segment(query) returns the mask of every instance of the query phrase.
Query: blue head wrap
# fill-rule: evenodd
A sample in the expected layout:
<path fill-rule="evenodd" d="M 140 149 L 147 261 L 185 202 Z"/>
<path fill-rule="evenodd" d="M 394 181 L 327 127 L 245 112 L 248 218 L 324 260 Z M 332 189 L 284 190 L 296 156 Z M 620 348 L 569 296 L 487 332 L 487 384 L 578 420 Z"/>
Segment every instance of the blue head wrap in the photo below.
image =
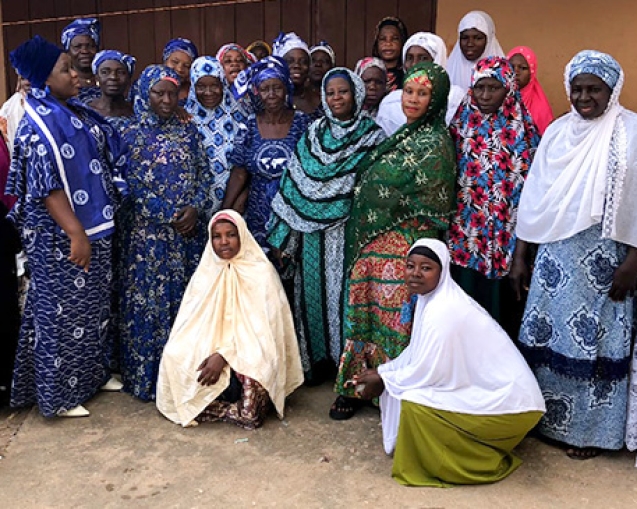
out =
<path fill-rule="evenodd" d="M 568 65 L 568 82 L 572 81 L 577 75 L 584 74 L 591 74 L 596 76 L 606 83 L 613 90 L 618 82 L 622 73 L 622 69 L 619 63 L 611 56 L 605 53 L 593 50 L 584 50 L 575 55 Z"/>
<path fill-rule="evenodd" d="M 164 63 L 172 53 L 176 51 L 181 51 L 189 55 L 192 60 L 198 59 L 198 51 L 196 46 L 190 40 L 183 38 L 176 38 L 169 41 L 164 48 L 162 56 Z"/>
<path fill-rule="evenodd" d="M 136 115 L 141 118 L 151 114 L 150 106 L 149 102 L 150 98 L 150 89 L 160 81 L 166 79 L 177 83 L 178 88 L 180 84 L 180 80 L 179 76 L 174 70 L 162 65 L 149 65 L 142 73 L 139 78 L 137 87 L 138 93 L 135 97 L 134 102 L 134 110 Z"/>
<path fill-rule="evenodd" d="M 278 79 L 285 85 L 287 93 L 287 105 L 292 108 L 292 98 L 294 91 L 294 86 L 291 80 L 288 65 L 282 58 L 275 56 L 268 56 L 252 65 L 239 73 L 232 87 L 235 98 L 238 99 L 242 97 L 249 91 L 257 109 L 261 108 L 258 99 L 258 88 L 260 84 L 269 79 Z"/>
<path fill-rule="evenodd" d="M 132 56 L 128 55 L 116 50 L 104 50 L 97 53 L 92 62 L 92 72 L 96 75 L 98 69 L 102 63 L 108 60 L 113 60 L 121 63 L 132 77 L 135 69 L 136 59 Z"/>
<path fill-rule="evenodd" d="M 294 49 L 299 49 L 305 52 L 310 58 L 310 51 L 307 45 L 296 33 L 292 32 L 288 33 L 281 32 L 274 41 L 273 44 L 273 50 L 272 55 L 283 58 L 288 52 Z"/>
<path fill-rule="evenodd" d="M 193 63 L 190 70 L 190 82 L 191 84 L 185 108 L 191 113 L 196 112 L 199 108 L 204 109 L 197 100 L 196 91 L 196 87 L 197 81 L 203 77 L 211 76 L 217 78 L 223 82 L 224 77 L 224 73 L 222 65 L 215 57 L 207 56 L 203 56 L 196 59 Z M 205 111 L 201 114 L 205 116 Z"/>
<path fill-rule="evenodd" d="M 82 35 L 88 35 L 95 43 L 99 48 L 101 28 L 100 23 L 96 18 L 81 18 L 72 22 L 63 29 L 61 37 L 61 42 L 66 51 L 68 51 L 70 47 L 72 39 L 77 36 Z"/>
<path fill-rule="evenodd" d="M 336 65 L 336 58 L 335 53 L 332 47 L 325 40 L 321 40 L 317 45 L 310 47 L 310 55 L 312 55 L 318 51 L 322 51 L 328 54 L 331 60 L 332 66 Z"/>
<path fill-rule="evenodd" d="M 29 80 L 32 86 L 36 88 L 44 88 L 45 83 L 63 50 L 50 43 L 37 34 L 35 37 L 27 41 L 14 50 L 10 54 L 10 62 L 19 75 Z"/>

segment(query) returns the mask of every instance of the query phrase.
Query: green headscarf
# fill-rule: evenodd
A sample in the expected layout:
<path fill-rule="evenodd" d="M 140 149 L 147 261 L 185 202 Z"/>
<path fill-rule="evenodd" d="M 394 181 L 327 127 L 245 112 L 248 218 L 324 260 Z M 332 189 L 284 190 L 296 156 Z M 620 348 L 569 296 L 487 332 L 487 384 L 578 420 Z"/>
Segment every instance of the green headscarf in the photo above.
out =
<path fill-rule="evenodd" d="M 432 85 L 432 96 L 428 110 L 421 118 L 411 124 L 406 124 L 369 154 L 360 165 L 353 206 L 346 230 L 346 270 L 349 272 L 360 255 L 362 249 L 377 236 L 408 220 L 416 218 L 421 222 L 430 224 L 433 229 L 447 230 L 455 201 L 456 161 L 455 148 L 445 123 L 445 116 L 450 85 L 449 78 L 443 67 L 431 62 L 422 62 L 412 67 L 405 77 L 405 84 L 413 77 L 426 73 Z"/>

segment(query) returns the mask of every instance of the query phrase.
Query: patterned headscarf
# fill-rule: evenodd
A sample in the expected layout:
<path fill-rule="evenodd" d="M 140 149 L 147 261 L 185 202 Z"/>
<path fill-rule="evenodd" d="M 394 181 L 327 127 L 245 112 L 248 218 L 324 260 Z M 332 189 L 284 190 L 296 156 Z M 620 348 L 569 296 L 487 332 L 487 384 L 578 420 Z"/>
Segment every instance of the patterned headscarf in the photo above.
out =
<path fill-rule="evenodd" d="M 585 50 L 578 53 L 570 62 L 566 71 L 568 81 L 567 87 L 570 96 L 570 83 L 578 74 L 591 74 L 598 77 L 612 89 L 614 89 L 620 79 L 622 72 L 621 66 L 613 57 L 605 53 L 593 50 Z"/>
<path fill-rule="evenodd" d="M 224 44 L 217 52 L 216 55 L 216 59 L 220 62 L 222 62 L 225 55 L 228 51 L 235 51 L 239 52 L 245 61 L 246 65 L 250 65 L 256 61 L 255 57 L 245 49 L 241 46 L 235 43 Z"/>
<path fill-rule="evenodd" d="M 140 121 L 147 120 L 156 116 L 150 108 L 150 89 L 161 80 L 168 80 L 176 84 L 177 88 L 181 85 L 179 76 L 174 70 L 163 65 L 150 65 L 144 70 L 139 78 L 137 87 L 138 93 L 135 97 L 134 102 L 134 111 Z"/>
<path fill-rule="evenodd" d="M 198 52 L 197 48 L 193 42 L 188 39 L 184 38 L 176 38 L 169 41 L 164 48 L 162 56 L 164 63 L 172 53 L 176 51 L 181 51 L 185 53 L 194 61 L 198 56 Z"/>
<path fill-rule="evenodd" d="M 116 61 L 122 64 L 127 70 L 130 76 L 132 76 L 135 69 L 136 59 L 132 56 L 128 55 L 116 50 L 104 50 L 97 53 L 92 62 L 92 70 L 93 74 L 97 74 L 98 69 L 102 63 L 108 60 Z"/>
<path fill-rule="evenodd" d="M 357 62 L 354 70 L 355 74 L 361 77 L 366 70 L 372 67 L 376 67 L 382 71 L 385 76 L 387 74 L 387 70 L 384 61 L 378 58 L 374 57 L 365 57 Z"/>
<path fill-rule="evenodd" d="M 74 37 L 81 35 L 88 35 L 95 43 L 99 48 L 100 42 L 101 24 L 96 18 L 81 18 L 76 20 L 75 20 L 64 28 L 61 35 L 61 42 L 66 51 L 68 51 Z"/>
<path fill-rule="evenodd" d="M 273 56 L 284 58 L 285 55 L 290 51 L 294 49 L 299 49 L 305 52 L 310 58 L 310 51 L 307 44 L 295 33 L 293 32 L 288 33 L 280 32 L 279 36 L 273 41 Z"/>
<path fill-rule="evenodd" d="M 43 88 L 62 51 L 57 47 L 37 34 L 36 36 L 22 44 L 10 53 L 10 60 L 11 64 L 16 70 L 21 77 L 28 79 L 33 87 L 38 88 Z"/>
<path fill-rule="evenodd" d="M 500 278 L 509 273 L 515 241 L 514 229 L 521 192 L 539 140 L 538 131 L 522 100 L 515 81 L 515 71 L 504 57 L 488 57 L 477 62 L 471 80 L 471 87 L 462 102 L 450 126 L 450 131 L 456 144 L 459 171 L 458 212 L 451 227 L 449 244 L 454 264 L 475 269 L 489 278 Z M 472 90 L 476 83 L 483 78 L 494 78 L 504 86 L 506 93 L 503 103 L 495 113 L 485 115 L 479 108 Z M 476 228 L 495 228 L 496 232 L 490 232 L 494 239 L 489 248 L 477 250 L 470 247 L 475 241 L 468 232 Z M 485 226 L 477 227 L 469 226 L 467 220 L 477 214 L 487 221 Z M 483 187 L 482 180 L 487 181 L 487 175 L 497 175 L 498 185 L 492 185 L 487 192 Z M 485 202 L 486 192 L 490 198 Z M 491 222 L 493 215 L 498 218 Z"/>
<path fill-rule="evenodd" d="M 311 57 L 314 53 L 318 51 L 322 51 L 328 54 L 331 60 L 332 66 L 336 65 L 336 58 L 335 53 L 332 47 L 325 40 L 321 40 L 317 45 L 311 47 L 309 52 Z"/>
<path fill-rule="evenodd" d="M 360 115 L 364 103 L 366 92 L 364 83 L 360 77 L 347 68 L 341 67 L 330 69 L 323 78 L 321 89 L 321 96 L 322 106 L 325 112 L 326 117 L 333 126 L 333 133 L 334 137 L 339 138 L 343 136 L 335 126 L 344 127 L 343 131 L 349 131 Z M 354 99 L 354 108 L 352 120 L 343 123 L 334 117 L 327 103 L 326 90 L 328 83 L 335 78 L 343 78 L 349 83 Z"/>
<path fill-rule="evenodd" d="M 401 46 L 404 45 L 408 37 L 408 31 L 406 26 L 403 21 L 396 17 L 385 17 L 377 24 L 375 32 L 372 54 L 374 57 L 381 58 L 378 48 L 378 39 L 381 31 L 383 27 L 389 26 L 393 26 L 397 28 L 399 32 L 401 39 Z"/>
<path fill-rule="evenodd" d="M 423 118 L 424 122 L 431 122 L 435 119 L 444 122 L 447 105 L 447 100 L 450 88 L 449 76 L 440 65 L 429 62 L 420 62 L 410 68 L 405 77 L 404 83 L 414 80 L 421 84 L 425 84 L 431 91 L 432 97 L 428 108 Z"/>
<path fill-rule="evenodd" d="M 251 98 L 255 103 L 255 108 L 258 112 L 262 107 L 258 98 L 258 88 L 260 84 L 269 79 L 278 79 L 285 85 L 287 92 L 287 104 L 291 109 L 293 106 L 292 99 L 294 91 L 294 86 L 291 80 L 288 65 L 283 59 L 277 56 L 268 56 L 252 65 L 239 73 L 232 86 L 232 90 L 236 100 L 239 99 L 249 92 Z"/>

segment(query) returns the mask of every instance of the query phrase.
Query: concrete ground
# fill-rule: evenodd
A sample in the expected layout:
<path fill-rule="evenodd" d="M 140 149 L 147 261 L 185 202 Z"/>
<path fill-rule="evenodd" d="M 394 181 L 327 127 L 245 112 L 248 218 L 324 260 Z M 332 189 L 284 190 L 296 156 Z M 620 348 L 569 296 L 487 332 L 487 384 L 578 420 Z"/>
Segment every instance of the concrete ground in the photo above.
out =
<path fill-rule="evenodd" d="M 153 404 L 144 404 L 122 393 L 102 393 L 86 404 L 92 416 L 81 419 L 43 419 L 36 411 L 0 412 L 0 506 L 5 509 L 21 508 L 140 508 L 259 507 L 306 508 L 371 507 L 435 509 L 492 508 L 637 508 L 637 471 L 632 453 L 611 453 L 589 461 L 568 460 L 563 451 L 528 437 L 518 449 L 525 463 L 510 477 L 495 485 L 446 489 L 401 487 L 390 476 L 392 462 L 382 450 L 378 410 L 366 408 L 348 422 L 333 422 L 326 415 L 334 396 L 329 385 L 313 388 L 301 388 L 291 398 L 285 422 L 272 415 L 260 430 L 248 432 L 225 423 L 210 423 L 186 430 L 160 417 Z"/>

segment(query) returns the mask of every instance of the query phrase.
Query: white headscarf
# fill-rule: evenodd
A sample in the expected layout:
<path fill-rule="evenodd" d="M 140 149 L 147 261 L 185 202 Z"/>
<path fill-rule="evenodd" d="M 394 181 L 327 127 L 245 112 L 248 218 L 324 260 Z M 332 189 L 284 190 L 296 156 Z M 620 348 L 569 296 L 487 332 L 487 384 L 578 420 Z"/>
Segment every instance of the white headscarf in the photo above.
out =
<path fill-rule="evenodd" d="M 310 50 L 307 44 L 294 32 L 285 33 L 281 32 L 274 42 L 272 48 L 273 50 L 272 55 L 282 58 L 290 51 L 294 49 L 299 49 L 303 51 L 311 58 Z"/>
<path fill-rule="evenodd" d="M 186 426 L 227 388 L 230 378 L 230 369 L 255 380 L 265 388 L 279 415 L 283 417 L 285 398 L 303 382 L 303 372 L 290 308 L 278 274 L 248 230 L 244 219 L 231 209 L 215 213 L 209 224 L 209 230 L 215 222 L 224 219 L 236 225 L 241 243 L 239 253 L 229 261 L 219 258 L 208 241 L 200 263 L 187 288 L 161 360 L 157 386 L 157 409 L 173 422 Z M 197 380 L 200 373 L 197 369 L 203 360 L 214 353 L 219 353 L 228 361 L 217 383 L 211 386 L 203 386 Z"/>
<path fill-rule="evenodd" d="M 466 92 L 470 86 L 472 71 L 477 60 L 491 56 L 499 56 L 504 57 L 505 55 L 497 39 L 494 22 L 488 14 L 482 11 L 471 11 L 463 17 L 458 26 L 458 39 L 452 51 L 448 61 L 447 70 L 449 74 L 452 85 L 458 86 Z M 470 61 L 465 58 L 460 47 L 460 35 L 463 31 L 470 29 L 476 29 L 486 35 L 487 41 L 483 54 L 474 61 Z"/>
<path fill-rule="evenodd" d="M 446 67 L 447 61 L 447 53 L 446 46 L 442 38 L 435 34 L 428 32 L 417 32 L 407 39 L 403 47 L 402 53 L 403 59 L 402 57 L 403 64 L 406 60 L 406 55 L 408 50 L 413 46 L 417 46 L 426 50 L 434 60 L 434 62 L 443 67 Z"/>
<path fill-rule="evenodd" d="M 588 49 L 577 54 L 565 68 L 565 88 L 570 97 L 570 82 L 577 74 L 588 73 L 597 75 L 613 90 L 605 112 L 598 118 L 587 120 L 580 116 L 574 108 L 549 126 L 539 145 L 521 196 L 516 233 L 521 239 L 535 243 L 547 243 L 569 238 L 595 224 L 603 223 L 602 236 L 637 247 L 637 176 L 633 176 L 635 165 L 635 143 L 628 143 L 635 138 L 635 114 L 626 110 L 618 103 L 624 80 L 624 74 L 619 64 L 609 55 Z"/>
<path fill-rule="evenodd" d="M 378 371 L 386 387 L 380 398 L 384 446 L 388 455 L 395 448 L 400 412 L 400 401 L 404 400 L 436 409 L 473 415 L 502 415 L 545 410 L 544 400 L 536 379 L 520 353 L 506 333 L 487 312 L 465 293 L 452 279 L 449 272 L 450 256 L 445 244 L 435 239 L 421 239 L 412 246 L 410 253 L 418 246 L 428 247 L 439 257 L 442 266 L 440 280 L 434 291 L 417 297 L 410 344 L 397 358 L 379 367 Z"/>

